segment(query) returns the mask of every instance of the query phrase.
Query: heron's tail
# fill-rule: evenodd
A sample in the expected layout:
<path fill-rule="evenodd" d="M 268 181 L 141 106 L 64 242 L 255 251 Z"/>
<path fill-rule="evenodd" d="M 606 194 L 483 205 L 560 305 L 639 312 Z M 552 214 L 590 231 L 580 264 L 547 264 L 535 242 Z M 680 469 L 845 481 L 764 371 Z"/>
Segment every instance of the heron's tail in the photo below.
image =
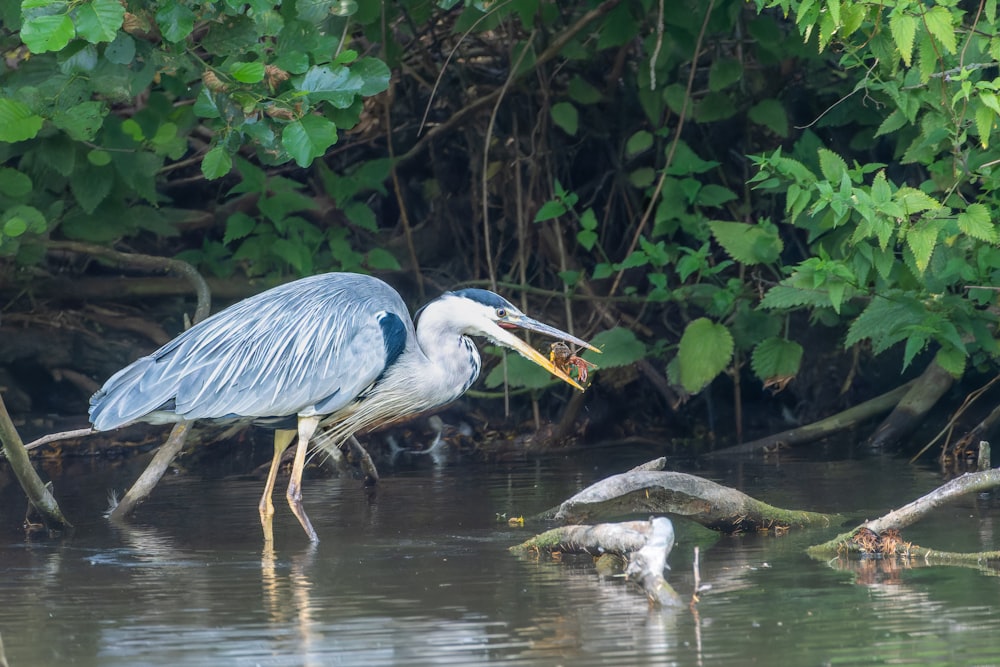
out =
<path fill-rule="evenodd" d="M 144 417 L 153 412 L 167 407 L 172 391 L 162 383 L 150 382 L 149 368 L 154 362 L 153 357 L 143 357 L 118 372 L 109 379 L 100 390 L 91 397 L 89 413 L 91 422 L 97 431 L 106 431 L 114 429 Z"/>

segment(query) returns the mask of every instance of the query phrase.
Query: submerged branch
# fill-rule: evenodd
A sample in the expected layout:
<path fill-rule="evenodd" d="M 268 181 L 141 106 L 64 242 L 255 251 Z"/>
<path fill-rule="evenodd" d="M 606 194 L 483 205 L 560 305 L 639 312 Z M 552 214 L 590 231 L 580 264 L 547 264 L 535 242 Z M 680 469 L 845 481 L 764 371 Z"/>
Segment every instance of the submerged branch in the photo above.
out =
<path fill-rule="evenodd" d="M 73 527 L 62 513 L 57 502 L 31 465 L 27 452 L 0 395 L 0 443 L 13 471 L 29 500 L 41 516 L 46 526 L 50 531 L 68 529 Z"/>

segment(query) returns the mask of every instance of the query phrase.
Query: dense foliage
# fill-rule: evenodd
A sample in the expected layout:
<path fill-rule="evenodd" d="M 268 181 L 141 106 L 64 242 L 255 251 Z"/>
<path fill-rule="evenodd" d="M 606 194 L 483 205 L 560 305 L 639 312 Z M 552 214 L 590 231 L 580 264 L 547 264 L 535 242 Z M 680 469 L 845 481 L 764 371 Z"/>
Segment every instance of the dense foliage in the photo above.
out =
<path fill-rule="evenodd" d="M 804 342 L 818 326 L 841 328 L 844 346 L 866 345 L 875 353 L 901 347 L 903 367 L 929 357 L 955 375 L 996 361 L 995 302 L 1000 240 L 994 222 L 1000 90 L 997 2 L 728 0 L 667 2 L 654 0 L 458 2 L 340 0 L 234 2 L 0 1 L 0 68 L 0 253 L 25 266 L 40 263 L 50 238 L 150 247 L 181 234 L 171 248 L 209 274 L 286 275 L 331 270 L 405 269 L 419 278 L 440 274 L 442 286 L 479 279 L 564 299 L 568 324 L 606 346 L 604 368 L 650 359 L 677 392 L 697 393 L 719 375 L 748 366 L 763 383 L 782 388 L 803 369 Z M 548 381 L 514 366 L 515 383 L 535 387 Z"/>

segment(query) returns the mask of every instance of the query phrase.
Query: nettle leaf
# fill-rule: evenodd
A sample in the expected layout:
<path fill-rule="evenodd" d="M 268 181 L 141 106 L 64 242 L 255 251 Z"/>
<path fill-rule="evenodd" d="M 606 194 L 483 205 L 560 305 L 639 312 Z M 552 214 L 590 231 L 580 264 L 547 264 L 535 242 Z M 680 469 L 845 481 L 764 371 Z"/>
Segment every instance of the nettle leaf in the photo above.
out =
<path fill-rule="evenodd" d="M 928 30 L 940 43 L 949 54 L 955 54 L 956 48 L 955 26 L 953 25 L 951 12 L 946 7 L 938 5 L 923 13 L 922 18 Z"/>
<path fill-rule="evenodd" d="M 631 159 L 649 149 L 653 143 L 653 134 L 646 130 L 639 130 L 629 137 L 626 143 L 625 152 L 627 158 Z"/>
<path fill-rule="evenodd" d="M 921 273 L 925 271 L 930 262 L 940 231 L 940 225 L 934 221 L 924 221 L 909 228 L 906 233 L 906 241 L 907 245 L 913 253 L 917 268 Z"/>
<path fill-rule="evenodd" d="M 783 248 L 783 243 L 777 232 L 777 228 L 772 225 L 758 224 L 754 225 L 729 221 L 722 221 L 714 220 L 707 222 L 714 238 L 732 258 L 741 263 L 749 265 L 764 263 L 771 263 L 777 260 Z"/>
<path fill-rule="evenodd" d="M 966 366 L 968 353 L 965 349 L 957 349 L 951 346 L 945 346 L 938 350 L 935 356 L 935 361 L 950 374 L 957 379 L 961 378 L 964 372 Z"/>
<path fill-rule="evenodd" d="M 898 342 L 908 337 L 906 330 L 919 324 L 924 318 L 926 311 L 924 304 L 914 298 L 906 296 L 899 292 L 891 292 L 884 296 L 876 295 L 862 313 L 851 323 L 843 345 L 848 348 L 865 339 L 871 339 L 874 354 L 879 354 Z"/>
<path fill-rule="evenodd" d="M 367 253 L 365 262 L 368 267 L 374 270 L 382 270 L 397 271 L 401 270 L 401 266 L 393 254 L 387 250 L 380 248 L 373 248 Z"/>
<path fill-rule="evenodd" d="M 997 115 L 992 109 L 981 103 L 975 106 L 974 118 L 977 132 L 980 140 L 980 144 L 983 149 L 987 149 L 989 145 L 989 138 L 997 119 Z"/>
<path fill-rule="evenodd" d="M 803 350 L 801 344 L 778 337 L 771 337 L 760 342 L 753 350 L 751 362 L 751 366 L 756 375 L 763 381 L 790 378 L 798 374 L 801 365 Z"/>
<path fill-rule="evenodd" d="M 988 209 L 985 205 L 978 203 L 973 203 L 957 216 L 957 222 L 959 229 L 970 237 L 986 242 L 995 244 L 998 240 L 996 228 L 992 220 Z"/>
<path fill-rule="evenodd" d="M 98 206 L 107 196 L 111 190 L 115 180 L 114 172 L 108 168 L 88 168 L 74 170 L 70 176 L 70 188 L 80 207 L 88 214 L 94 213 Z"/>
<path fill-rule="evenodd" d="M 243 212 L 237 212 L 227 217 L 223 243 L 228 244 L 234 241 L 245 238 L 251 234 L 257 225 L 257 221 L 254 218 Z"/>
<path fill-rule="evenodd" d="M 900 7 L 890 17 L 889 23 L 891 35 L 907 68 L 912 65 L 912 55 L 917 25 L 917 21 L 916 17 L 905 13 Z"/>
<path fill-rule="evenodd" d="M 766 127 L 779 136 L 784 137 L 788 137 L 788 118 L 784 106 L 776 99 L 771 98 L 763 100 L 749 109 L 748 116 L 753 123 Z"/>
<path fill-rule="evenodd" d="M 335 144 L 338 140 L 337 129 L 334 123 L 322 117 L 314 115 L 307 115 L 298 121 L 294 121 L 285 126 L 282 133 L 282 144 L 300 167 L 309 166 L 314 159 L 323 155 L 329 147 Z"/>
<path fill-rule="evenodd" d="M 734 345 L 732 335 L 725 326 L 713 322 L 705 318 L 699 318 L 688 324 L 680 340 L 677 357 L 679 368 L 679 377 L 681 385 L 690 393 L 697 393 L 728 367 L 731 361 Z"/>
<path fill-rule="evenodd" d="M 836 153 L 822 147 L 818 152 L 821 172 L 826 180 L 834 184 L 839 184 L 848 171 L 847 166 L 843 158 Z"/>
<path fill-rule="evenodd" d="M 76 15 L 76 28 L 78 36 L 92 43 L 111 42 L 115 39 L 123 23 L 125 8 L 118 0 L 94 0 L 79 4 Z"/>
<path fill-rule="evenodd" d="M 815 289 L 809 289 L 779 284 L 771 288 L 760 302 L 759 307 L 765 309 L 792 309 L 805 306 L 820 307 L 828 306 L 831 302 L 827 290 Z"/>
<path fill-rule="evenodd" d="M 41 116 L 34 114 L 28 106 L 16 100 L 0 98 L 0 141 L 13 143 L 33 138 L 37 135 L 43 124 L 44 120 Z"/>
<path fill-rule="evenodd" d="M 616 327 L 596 334 L 589 342 L 603 352 L 599 354 L 588 351 L 580 356 L 596 364 L 601 368 L 610 368 L 630 365 L 644 359 L 648 353 L 646 345 L 636 337 L 632 330 L 622 327 Z"/>
<path fill-rule="evenodd" d="M 928 210 L 937 210 L 944 207 L 938 200 L 915 188 L 909 187 L 901 187 L 895 194 L 895 198 L 903 207 L 905 212 L 910 215 Z"/>

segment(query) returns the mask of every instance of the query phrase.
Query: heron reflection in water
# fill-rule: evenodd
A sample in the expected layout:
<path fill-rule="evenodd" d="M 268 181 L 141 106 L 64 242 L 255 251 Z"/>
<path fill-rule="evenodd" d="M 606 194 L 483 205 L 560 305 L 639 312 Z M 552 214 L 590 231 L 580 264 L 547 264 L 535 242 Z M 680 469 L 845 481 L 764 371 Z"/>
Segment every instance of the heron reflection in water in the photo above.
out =
<path fill-rule="evenodd" d="M 349 273 L 330 273 L 297 280 L 236 303 L 180 334 L 154 353 L 140 359 L 113 375 L 90 400 L 90 419 L 95 429 L 103 432 L 137 421 L 159 424 L 200 419 L 249 421 L 274 428 L 274 452 L 259 510 L 266 537 L 274 511 L 271 497 L 283 452 L 298 434 L 292 471 L 286 495 L 290 508 L 313 543 L 319 539 L 302 505 L 301 481 L 309 444 L 318 428 L 330 426 L 323 447 L 338 447 L 353 435 L 453 402 L 475 382 L 482 366 L 478 349 L 469 336 L 480 336 L 513 350 L 580 390 L 584 388 L 549 359 L 509 332 L 515 329 L 532 331 L 596 351 L 594 347 L 575 336 L 528 317 L 506 299 L 485 289 L 465 289 L 443 294 L 420 309 L 415 327 L 401 298 L 389 285 L 374 277 Z"/>

